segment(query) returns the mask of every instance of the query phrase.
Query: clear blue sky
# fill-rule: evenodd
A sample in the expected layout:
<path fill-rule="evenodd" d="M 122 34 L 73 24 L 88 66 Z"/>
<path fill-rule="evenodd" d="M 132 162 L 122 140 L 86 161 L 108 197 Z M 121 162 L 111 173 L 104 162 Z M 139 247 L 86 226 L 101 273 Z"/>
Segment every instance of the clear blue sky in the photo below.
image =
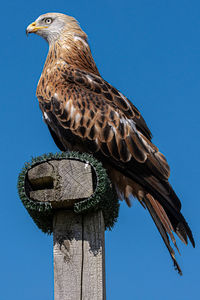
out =
<path fill-rule="evenodd" d="M 23 165 L 30 157 L 57 150 L 43 121 L 35 94 L 36 87 L 48 49 L 46 44 L 40 37 L 32 35 L 27 39 L 25 33 L 25 27 L 43 12 L 62 12 L 76 17 L 88 35 L 93 54 L 102 76 L 132 100 L 142 113 L 154 135 L 154 142 L 166 156 L 171 167 L 171 176 L 170 180 L 183 204 L 182 211 L 192 228 L 197 245 L 196 249 L 178 242 L 182 255 L 177 257 L 183 271 L 182 278 L 173 269 L 171 260 L 157 231 L 148 213 L 135 201 L 131 210 L 122 202 L 118 223 L 112 232 L 106 233 L 106 270 L 107 300 L 166 300 L 171 299 L 182 300 L 199 299 L 199 284 L 200 256 L 199 243 L 200 223 L 199 219 L 200 203 L 198 188 L 200 174 L 199 158 L 200 140 L 199 136 L 200 52 L 200 2 L 192 0 L 158 0 L 116 1 L 106 0 L 96 1 L 92 0 L 76 1 L 34 0 L 36 1 L 4 1 L 1 5 L 1 45 L 0 49 L 1 67 L 0 75 L 1 89 L 1 206 L 0 214 L 1 242 L 0 254 L 1 258 L 0 280 L 1 284 L 0 299 L 41 300 L 53 300 L 53 281 L 52 238 L 41 233 L 32 221 L 19 200 L 16 187 L 18 173 Z"/>

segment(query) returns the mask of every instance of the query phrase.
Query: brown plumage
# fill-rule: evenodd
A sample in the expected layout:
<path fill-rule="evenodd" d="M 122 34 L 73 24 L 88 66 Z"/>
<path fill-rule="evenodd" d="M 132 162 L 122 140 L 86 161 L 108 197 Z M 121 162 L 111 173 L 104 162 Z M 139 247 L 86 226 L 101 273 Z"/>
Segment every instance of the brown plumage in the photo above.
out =
<path fill-rule="evenodd" d="M 96 157 L 101 160 L 118 192 L 119 198 L 124 198 L 130 207 L 130 195 L 136 197 L 144 207 L 148 209 L 168 249 L 177 270 L 181 275 L 181 270 L 175 258 L 174 251 L 170 244 L 169 237 L 178 250 L 173 233 L 174 231 L 186 245 L 189 238 L 193 246 L 195 245 L 191 230 L 181 213 L 181 203 L 168 181 L 170 171 L 166 159 L 151 141 L 151 133 L 137 108 L 122 94 L 101 77 L 92 57 L 86 34 L 83 32 L 74 18 L 62 14 L 50 13 L 41 16 L 27 28 L 27 33 L 34 32 L 43 37 L 49 42 L 49 51 L 37 89 L 37 95 L 44 119 L 57 145 L 62 151 L 73 150 L 92 153 Z"/>

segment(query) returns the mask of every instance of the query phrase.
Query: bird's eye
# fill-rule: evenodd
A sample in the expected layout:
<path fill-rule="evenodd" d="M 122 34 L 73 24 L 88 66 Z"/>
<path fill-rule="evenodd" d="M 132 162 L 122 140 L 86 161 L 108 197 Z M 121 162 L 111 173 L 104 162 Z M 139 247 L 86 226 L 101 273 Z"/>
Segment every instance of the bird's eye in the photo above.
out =
<path fill-rule="evenodd" d="M 49 25 L 50 24 L 52 23 L 52 19 L 50 18 L 46 18 L 45 21 L 45 23 Z"/>

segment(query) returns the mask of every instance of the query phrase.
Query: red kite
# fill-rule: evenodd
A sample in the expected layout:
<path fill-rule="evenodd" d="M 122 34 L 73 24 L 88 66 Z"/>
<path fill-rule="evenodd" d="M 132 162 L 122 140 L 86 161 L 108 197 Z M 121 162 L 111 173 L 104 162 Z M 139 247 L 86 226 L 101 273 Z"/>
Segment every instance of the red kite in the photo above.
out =
<path fill-rule="evenodd" d="M 49 51 L 37 89 L 37 97 L 46 123 L 56 144 L 61 151 L 72 150 L 91 153 L 102 162 L 117 190 L 119 198 L 124 198 L 130 207 L 130 195 L 136 197 L 143 206 L 147 208 L 157 227 L 173 260 L 175 267 L 181 275 L 181 270 L 175 258 L 174 251 L 170 245 L 170 239 L 178 250 L 173 232 L 187 245 L 189 239 L 194 247 L 195 244 L 192 233 L 186 221 L 181 213 L 181 203 L 168 181 L 170 171 L 165 157 L 151 141 L 152 137 L 151 133 L 139 111 L 125 96 L 101 77 L 93 59 L 86 35 L 82 30 L 75 19 L 66 15 L 57 13 L 49 13 L 39 16 L 36 21 L 29 25 L 26 30 L 27 34 L 33 32 L 43 37 L 49 44 Z"/>

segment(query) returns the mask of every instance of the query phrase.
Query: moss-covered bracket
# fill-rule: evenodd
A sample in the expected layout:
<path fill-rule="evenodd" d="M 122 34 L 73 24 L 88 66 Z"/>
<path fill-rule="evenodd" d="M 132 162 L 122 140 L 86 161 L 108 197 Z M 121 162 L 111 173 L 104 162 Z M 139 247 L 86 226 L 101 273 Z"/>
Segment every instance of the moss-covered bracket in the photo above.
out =
<path fill-rule="evenodd" d="M 74 212 L 79 213 L 85 213 L 91 210 L 97 210 L 101 209 L 103 213 L 105 225 L 106 229 L 111 229 L 114 225 L 117 220 L 118 216 L 119 208 L 119 204 L 116 192 L 111 183 L 109 179 L 105 170 L 100 162 L 96 160 L 93 156 L 85 153 L 81 154 L 77 152 L 64 152 L 53 154 L 54 153 L 45 154 L 41 156 L 34 158 L 29 162 L 25 164 L 22 170 L 19 175 L 18 180 L 18 192 L 21 200 L 25 207 L 36 224 L 44 233 L 52 234 L 53 217 L 55 210 L 52 206 L 50 202 L 37 202 L 32 200 L 27 196 L 25 184 L 27 176 L 27 172 L 33 167 L 43 162 L 54 160 L 69 159 L 73 159 L 81 161 L 85 163 L 89 163 L 95 173 L 96 177 L 96 187 L 94 192 L 90 198 L 81 201 L 74 204 Z"/>

